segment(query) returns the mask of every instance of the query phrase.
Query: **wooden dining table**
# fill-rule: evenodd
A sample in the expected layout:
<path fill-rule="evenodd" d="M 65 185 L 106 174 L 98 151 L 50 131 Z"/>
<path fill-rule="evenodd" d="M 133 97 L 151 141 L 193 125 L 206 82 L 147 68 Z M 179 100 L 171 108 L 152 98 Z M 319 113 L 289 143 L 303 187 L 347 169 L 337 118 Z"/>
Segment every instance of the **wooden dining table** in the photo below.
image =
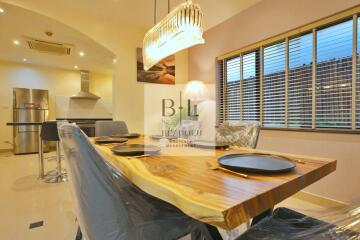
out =
<path fill-rule="evenodd" d="M 179 144 L 175 144 L 162 148 L 159 155 L 137 158 L 129 158 L 125 156 L 115 155 L 111 150 L 112 144 L 103 145 L 95 144 L 96 148 L 102 153 L 107 162 L 124 175 L 134 184 L 147 193 L 165 201 L 175 206 L 189 216 L 212 226 L 230 230 L 271 209 L 277 204 L 313 183 L 314 183 L 336 170 L 336 160 L 309 156 L 297 155 L 246 148 L 231 147 L 227 149 L 201 149 Z M 214 170 L 213 166 L 218 164 L 218 158 L 223 155 L 231 153 L 258 153 L 282 156 L 294 161 L 296 166 L 291 172 L 274 174 L 260 174 L 246 173 L 248 178 L 220 170 Z M 127 144 L 142 144 L 159 145 L 159 141 L 153 140 L 145 135 L 138 138 L 130 139 Z"/>

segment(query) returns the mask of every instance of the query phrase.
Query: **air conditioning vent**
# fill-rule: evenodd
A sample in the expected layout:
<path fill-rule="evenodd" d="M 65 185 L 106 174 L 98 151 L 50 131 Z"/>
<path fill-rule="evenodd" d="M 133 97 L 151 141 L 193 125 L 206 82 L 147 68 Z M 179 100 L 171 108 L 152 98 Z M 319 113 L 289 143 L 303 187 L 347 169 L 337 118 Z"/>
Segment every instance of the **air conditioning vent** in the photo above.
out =
<path fill-rule="evenodd" d="M 27 41 L 29 48 L 39 52 L 52 54 L 59 55 L 64 55 L 69 56 L 71 55 L 73 46 L 68 44 L 53 42 L 46 41 L 42 40 L 32 39 L 28 39 L 25 41 Z"/>

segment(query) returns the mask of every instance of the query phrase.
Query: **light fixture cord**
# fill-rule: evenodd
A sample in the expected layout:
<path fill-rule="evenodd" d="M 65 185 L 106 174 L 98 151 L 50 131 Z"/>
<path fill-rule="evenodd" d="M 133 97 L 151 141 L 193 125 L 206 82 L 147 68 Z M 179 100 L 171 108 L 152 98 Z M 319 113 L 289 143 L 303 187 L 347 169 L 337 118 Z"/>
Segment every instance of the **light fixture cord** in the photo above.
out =
<path fill-rule="evenodd" d="M 157 0 L 154 0 L 154 26 L 156 24 L 157 16 L 156 17 L 157 11 Z M 168 0 L 168 13 L 170 13 L 170 0 Z"/>
<path fill-rule="evenodd" d="M 154 0 L 154 26 L 156 23 L 156 14 L 157 2 L 158 1 Z"/>

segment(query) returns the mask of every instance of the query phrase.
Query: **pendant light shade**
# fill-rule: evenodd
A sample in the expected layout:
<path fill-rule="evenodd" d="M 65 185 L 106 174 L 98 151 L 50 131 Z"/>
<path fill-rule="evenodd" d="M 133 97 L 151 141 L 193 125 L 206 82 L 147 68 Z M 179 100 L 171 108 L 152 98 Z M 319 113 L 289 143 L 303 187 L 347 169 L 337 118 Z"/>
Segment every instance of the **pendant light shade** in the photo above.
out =
<path fill-rule="evenodd" d="M 179 51 L 195 45 L 204 43 L 202 24 L 203 14 L 199 5 L 195 4 L 191 1 L 187 1 L 174 9 L 169 14 L 146 33 L 143 42 L 143 57 L 144 69 L 148 70 L 162 59 Z"/>

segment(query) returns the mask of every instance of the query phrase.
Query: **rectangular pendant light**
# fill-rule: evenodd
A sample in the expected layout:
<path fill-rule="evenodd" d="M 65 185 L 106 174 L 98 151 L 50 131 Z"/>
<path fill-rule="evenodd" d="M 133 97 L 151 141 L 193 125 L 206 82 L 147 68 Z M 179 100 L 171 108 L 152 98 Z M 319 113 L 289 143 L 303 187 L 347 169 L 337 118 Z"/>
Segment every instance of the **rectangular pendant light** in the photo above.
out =
<path fill-rule="evenodd" d="M 199 5 L 194 3 L 190 0 L 180 5 L 173 10 L 163 19 L 147 32 L 143 41 L 143 57 L 144 69 L 148 70 L 162 59 L 184 49 L 188 48 L 195 45 L 204 43 L 203 35 L 202 22 L 203 14 Z"/>

